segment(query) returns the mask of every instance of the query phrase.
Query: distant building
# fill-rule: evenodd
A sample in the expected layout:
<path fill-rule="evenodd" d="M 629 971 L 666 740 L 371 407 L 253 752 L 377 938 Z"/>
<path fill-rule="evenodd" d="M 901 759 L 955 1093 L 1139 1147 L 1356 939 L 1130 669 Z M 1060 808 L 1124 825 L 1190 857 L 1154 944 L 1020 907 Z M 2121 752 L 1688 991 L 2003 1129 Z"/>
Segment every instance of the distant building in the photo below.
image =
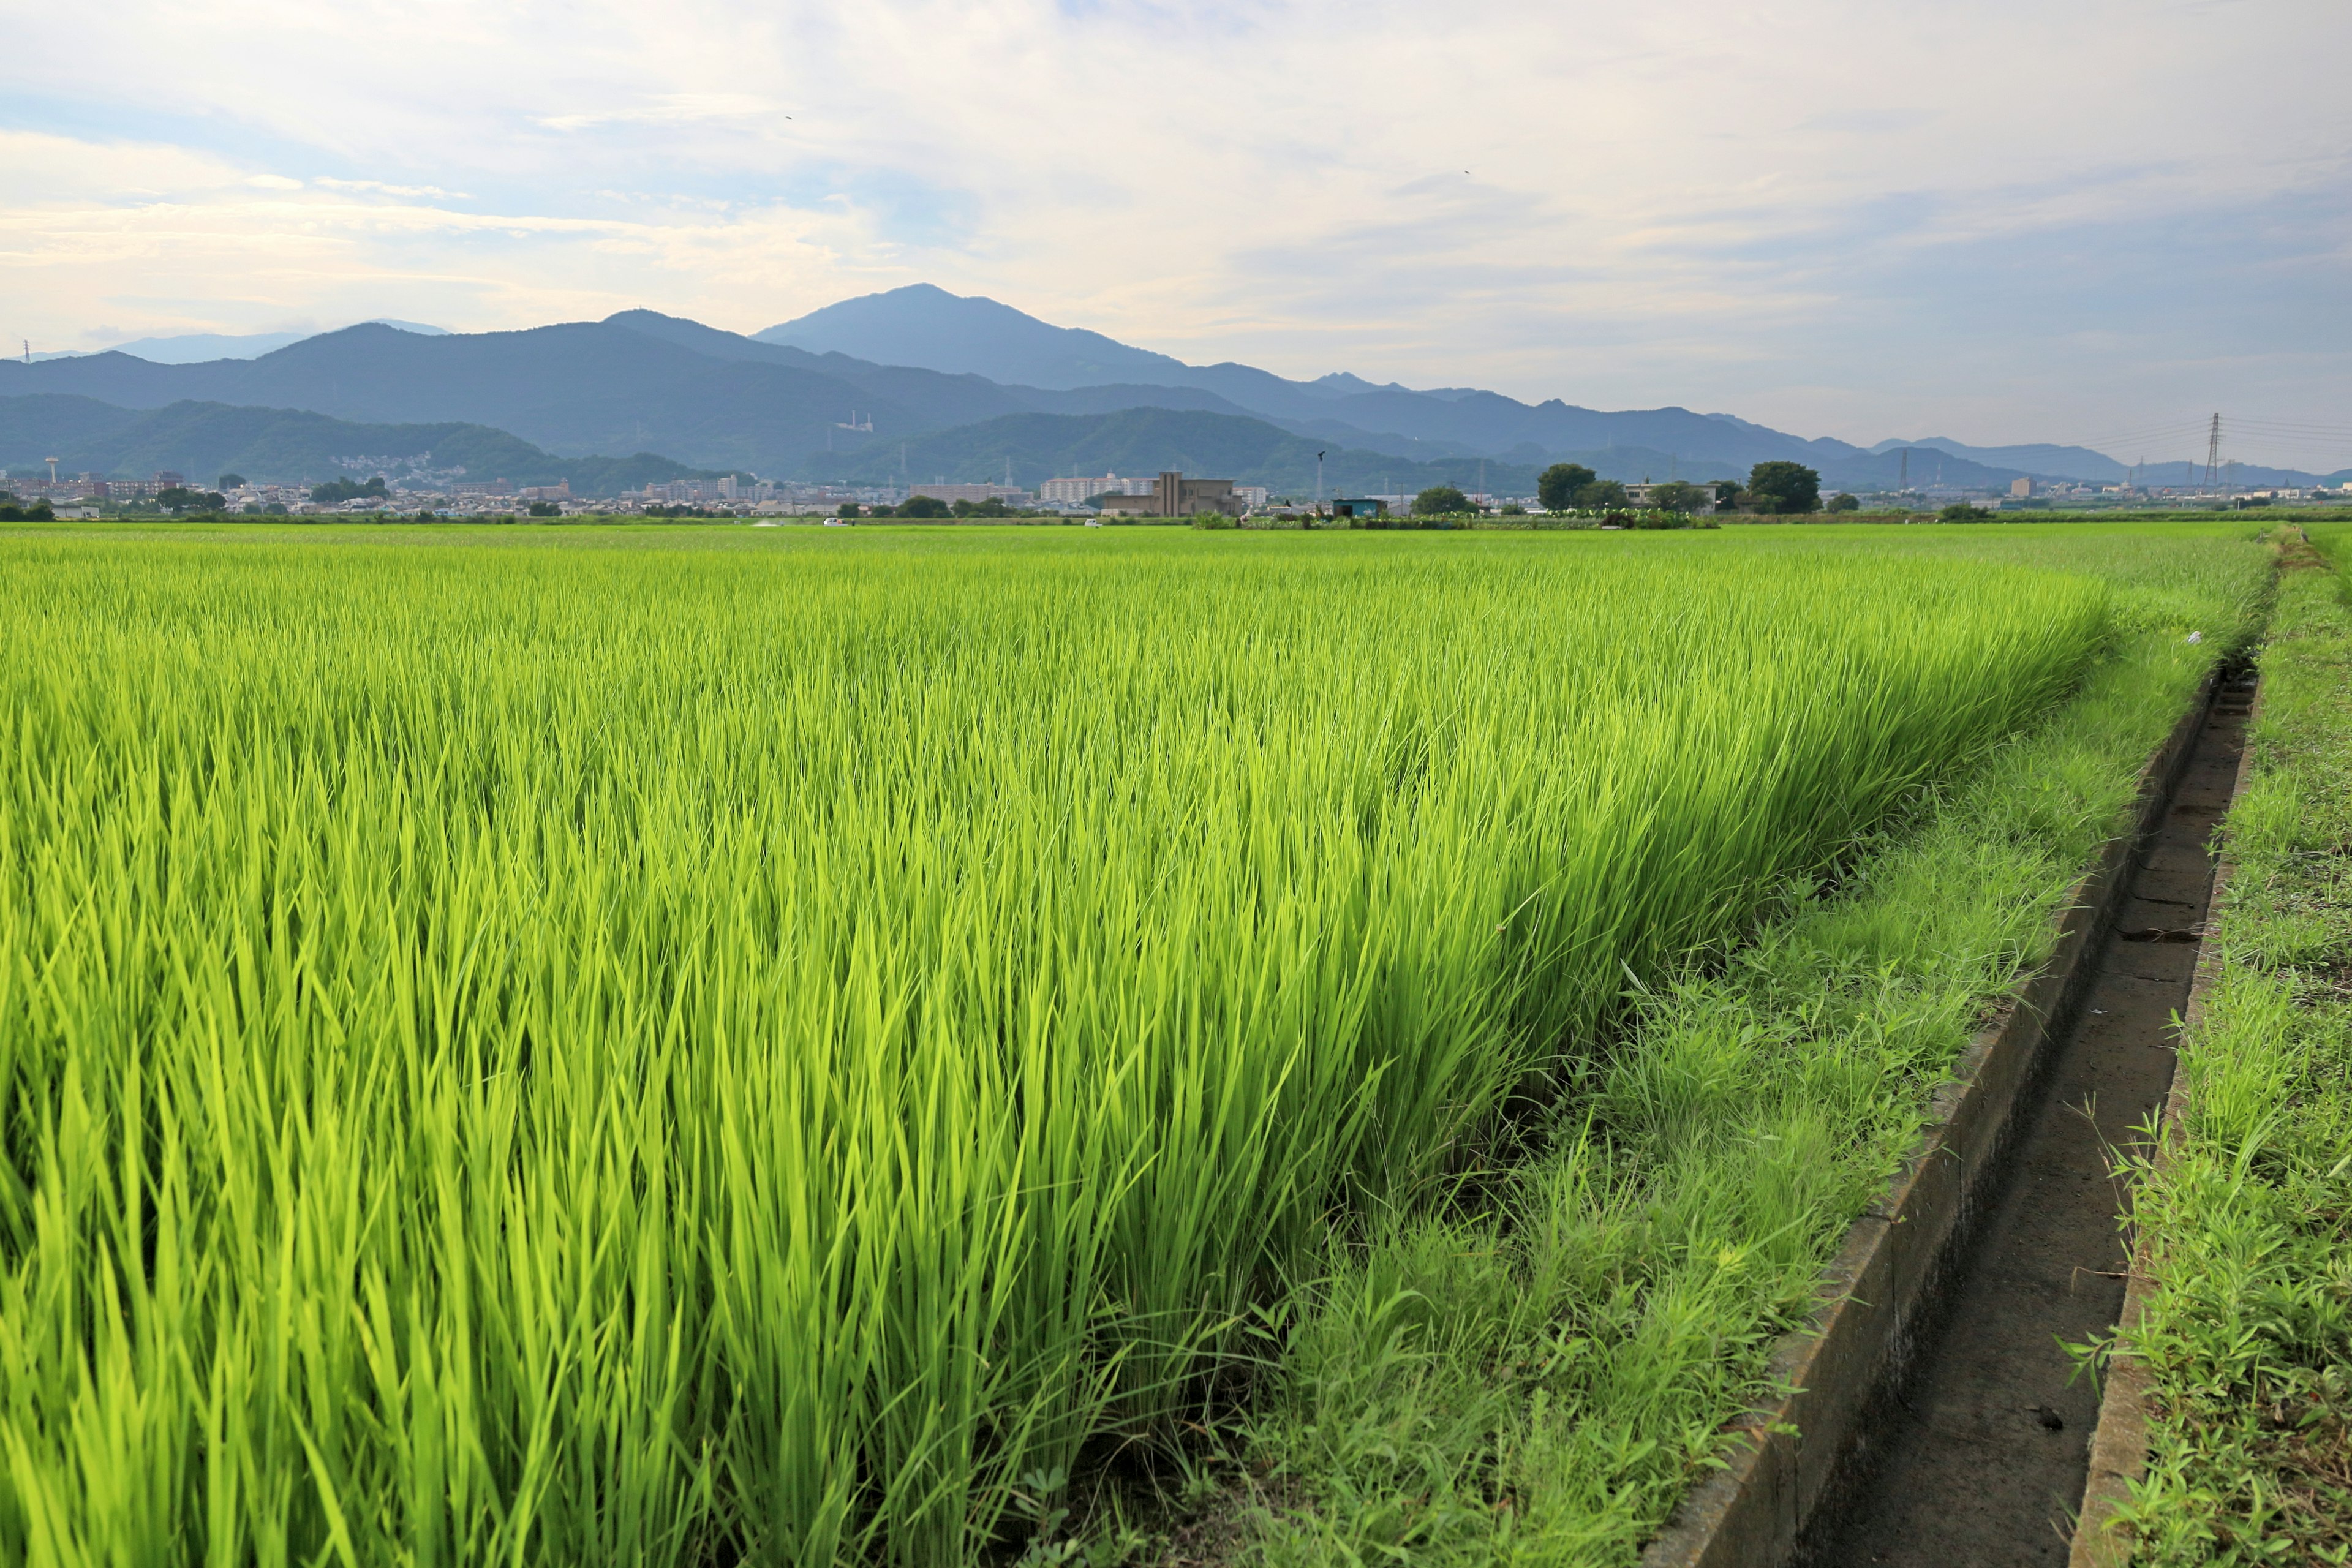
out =
<path fill-rule="evenodd" d="M 1179 470 L 1162 471 L 1152 483 L 1151 492 L 1142 495 L 1102 495 L 1099 506 L 1105 513 L 1176 518 L 1213 511 L 1239 517 L 1248 507 L 1230 479 L 1186 479 Z"/>
<path fill-rule="evenodd" d="M 2012 480 L 2009 488 L 2011 496 L 2021 499 L 2032 497 L 2034 492 L 2034 481 L 2029 477 L 2021 477 Z"/>
<path fill-rule="evenodd" d="M 1388 500 L 1380 497 L 1360 497 L 1357 498 L 1335 498 L 1328 504 L 1328 514 L 1335 518 L 1365 518 L 1385 516 L 1389 510 Z"/>
<path fill-rule="evenodd" d="M 1030 500 L 1029 492 L 1023 489 L 997 484 L 953 484 L 935 483 L 914 483 L 908 489 L 908 496 L 928 496 L 951 504 L 959 500 L 978 503 L 996 500 L 1011 503 Z"/>
<path fill-rule="evenodd" d="M 1100 495 L 1148 496 L 1153 493 L 1154 479 L 1123 477 L 1109 473 L 1099 477 L 1072 477 L 1049 479 L 1040 486 L 1039 497 L 1041 500 L 1064 504 L 1081 504 Z"/>
<path fill-rule="evenodd" d="M 1044 501 L 1066 504 L 1080 504 L 1102 493 L 1124 493 L 1125 481 L 1114 473 L 1099 477 L 1069 477 L 1046 479 L 1039 488 L 1039 499 Z"/>

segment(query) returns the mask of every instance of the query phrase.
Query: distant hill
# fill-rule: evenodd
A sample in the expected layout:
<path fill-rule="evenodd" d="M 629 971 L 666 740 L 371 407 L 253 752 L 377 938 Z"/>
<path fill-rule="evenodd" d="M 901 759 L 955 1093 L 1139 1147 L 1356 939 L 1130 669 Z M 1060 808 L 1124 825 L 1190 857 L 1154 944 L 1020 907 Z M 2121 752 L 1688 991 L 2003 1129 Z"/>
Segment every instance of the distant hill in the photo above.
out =
<path fill-rule="evenodd" d="M 1416 492 L 1435 483 L 1475 489 L 1482 464 L 1467 457 L 1421 463 L 1301 437 L 1262 419 L 1220 413 L 1137 407 L 1090 415 L 1017 414 L 918 437 L 900 443 L 828 461 L 812 458 L 802 472 L 806 479 L 871 484 L 895 483 L 903 476 L 916 480 L 1003 481 L 1009 468 L 1013 483 L 1031 489 L 1048 478 L 1107 473 L 1148 476 L 1168 468 L 1269 487 L 1278 493 L 1306 497 L 1314 491 L 1318 447 L 1326 452 L 1322 479 L 1325 495 Z M 1536 468 L 1488 459 L 1483 466 L 1488 489 L 1500 494 L 1532 494 Z"/>
<path fill-rule="evenodd" d="M 1170 384 L 1190 367 L 1170 356 L 1130 347 L 1091 331 L 1055 327 L 991 300 L 956 296 L 929 284 L 919 284 L 834 304 L 751 335 L 761 342 L 897 365 L 918 366 L 951 374 L 977 374 L 995 382 L 1054 390 L 1111 383 Z"/>
<path fill-rule="evenodd" d="M 186 364 L 223 359 L 250 359 L 320 334 L 310 331 L 283 331 L 248 334 L 196 333 L 146 337 L 115 344 L 99 352 L 117 352 L 162 364 Z M 423 335 L 446 335 L 445 328 L 378 317 L 376 323 Z M 89 351 L 65 351 L 31 355 L 36 360 L 86 357 Z"/>
<path fill-rule="evenodd" d="M 1928 451 L 1937 452 L 1947 481 L 2004 487 L 2017 476 L 2114 482 L 2123 466 L 2089 449 L 2049 444 L 1979 448 L 1940 437 L 1864 447 L 1792 435 L 1732 416 L 1678 407 L 1601 412 L 1554 399 L 1533 405 L 1475 387 L 1412 389 L 1340 374 L 1296 382 L 1240 363 L 1195 366 L 1084 330 L 1057 327 L 998 302 L 920 285 L 841 302 L 749 337 L 646 310 L 519 331 L 438 335 L 373 322 L 307 338 L 255 357 L 165 364 L 119 351 L 31 363 L 0 360 L 0 396 L 67 395 L 141 410 L 189 401 L 314 413 L 362 424 L 475 424 L 510 433 L 550 455 L 658 451 L 681 463 L 777 475 L 884 463 L 898 445 L 1021 414 L 1088 416 L 1144 408 L 1251 418 L 1319 446 L 1450 472 L 1460 459 L 1531 469 L 1566 458 L 1623 479 L 1740 477 L 1757 461 L 1788 458 L 1815 467 L 1832 487 L 1878 488 L 1894 483 L 1908 449 L 1915 479 Z M 2242 482 L 2302 482 L 2309 475 L 2244 468 Z M 2144 479 L 2193 468 L 2176 458 L 2141 470 Z"/>
<path fill-rule="evenodd" d="M 2084 447 L 2041 444 L 1998 447 L 1974 447 L 1944 437 L 1916 439 L 1891 439 L 1875 444 L 1870 451 L 1880 454 L 1908 448 L 1915 452 L 1936 451 L 1990 466 L 2041 476 L 2063 476 L 2092 482 L 2120 483 L 2129 477 L 2129 466 Z"/>
<path fill-rule="evenodd" d="M 1033 405 L 1033 401 L 978 378 L 876 365 L 776 347 L 650 312 L 625 312 L 615 319 L 507 332 L 426 337 L 373 323 L 310 338 L 254 359 L 163 366 L 116 352 L 30 364 L 0 361 L 0 396 L 50 393 L 92 397 L 118 406 L 153 408 L 185 400 L 305 410 L 367 423 L 463 422 L 506 429 L 553 453 L 656 449 L 704 467 L 781 473 L 812 452 L 962 423 Z"/>
<path fill-rule="evenodd" d="M 1195 367 L 1169 356 L 1124 345 L 1100 333 L 1054 326 L 991 299 L 957 296 L 929 285 L 916 285 L 838 303 L 753 335 L 763 342 L 830 351 L 860 359 L 985 376 L 999 383 L 1066 390 L 1120 383 L 1140 403 L 1170 407 L 1174 388 L 1213 394 L 1237 411 L 1254 414 L 1303 435 L 1424 460 L 1449 455 L 1501 457 L 1524 465 L 1570 453 L 1629 447 L 1654 449 L 1695 470 L 1744 469 L 1756 461 L 1784 457 L 1818 464 L 1863 452 L 1847 442 L 1805 439 L 1745 422 L 1675 408 L 1606 413 L 1552 400 L 1531 405 L 1495 393 L 1460 387 L 1420 391 L 1339 374 L 1301 383 L 1236 363 Z"/>
<path fill-rule="evenodd" d="M 82 396 L 36 395 L 0 398 L 0 464 L 18 474 L 47 474 L 46 458 L 55 456 L 63 473 L 94 472 L 111 478 L 142 478 L 168 468 L 206 484 L 232 470 L 257 482 L 304 483 L 383 472 L 396 478 L 411 467 L 464 470 L 468 480 L 504 478 L 520 486 L 566 481 L 581 495 L 605 495 L 680 478 L 708 477 L 712 473 L 645 452 L 627 458 L 555 456 L 507 432 L 473 423 L 372 424 L 346 422 L 310 412 L 185 401 L 156 410 L 124 409 Z"/>

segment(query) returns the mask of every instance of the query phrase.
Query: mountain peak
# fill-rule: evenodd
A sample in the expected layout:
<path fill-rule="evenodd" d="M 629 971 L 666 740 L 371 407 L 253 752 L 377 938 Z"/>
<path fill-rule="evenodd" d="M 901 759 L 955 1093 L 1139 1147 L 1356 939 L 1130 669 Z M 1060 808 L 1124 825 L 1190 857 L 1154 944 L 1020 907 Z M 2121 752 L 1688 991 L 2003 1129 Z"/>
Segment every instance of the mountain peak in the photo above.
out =
<path fill-rule="evenodd" d="M 980 374 L 1000 382 L 1056 390 L 1120 382 L 1161 383 L 1189 368 L 1172 357 L 1131 347 L 1088 330 L 1057 327 L 990 298 L 959 296 L 927 282 L 844 300 L 751 335 L 757 340 L 820 353 L 835 353 L 882 364 L 911 366 L 955 374 Z"/>

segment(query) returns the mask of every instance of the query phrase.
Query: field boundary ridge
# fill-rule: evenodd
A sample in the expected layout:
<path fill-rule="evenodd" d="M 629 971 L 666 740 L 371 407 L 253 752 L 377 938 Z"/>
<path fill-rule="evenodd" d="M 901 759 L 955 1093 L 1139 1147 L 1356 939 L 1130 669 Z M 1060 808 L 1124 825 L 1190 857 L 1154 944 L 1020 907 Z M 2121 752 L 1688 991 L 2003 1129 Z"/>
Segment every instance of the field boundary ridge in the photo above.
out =
<path fill-rule="evenodd" d="M 1775 1342 L 1765 1376 L 1787 1394 L 1734 1418 L 1727 1429 L 1746 1437 L 1690 1492 L 1641 1557 L 1642 1568 L 1776 1568 L 1797 1560 L 1809 1529 L 1867 1468 L 1874 1439 L 1935 1319 L 1937 1301 L 1966 1256 L 1997 1173 L 2049 1058 L 2047 1045 L 2071 1023 L 2095 970 L 2100 938 L 2130 887 L 2132 863 L 2161 821 L 2224 679 L 2221 670 L 2209 673 L 2169 734 L 2141 770 L 2129 826 L 2111 837 L 2054 919 L 2059 931 L 2050 956 L 1964 1048 L 1930 1100 L 1928 1119 L 1917 1142 L 1853 1225 L 1817 1283 L 1812 1317 Z"/>

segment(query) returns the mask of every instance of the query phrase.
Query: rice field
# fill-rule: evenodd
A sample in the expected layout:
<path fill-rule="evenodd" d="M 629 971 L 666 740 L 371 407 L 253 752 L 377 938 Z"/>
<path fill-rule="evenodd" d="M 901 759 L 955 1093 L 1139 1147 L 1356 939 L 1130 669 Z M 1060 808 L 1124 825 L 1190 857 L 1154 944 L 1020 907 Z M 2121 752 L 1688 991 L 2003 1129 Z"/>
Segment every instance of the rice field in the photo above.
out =
<path fill-rule="evenodd" d="M 0 539 L 0 1557 L 22 1563 L 970 1563 L 1019 1539 L 1045 1491 L 1107 1443 L 1164 1444 L 1253 1351 L 1252 1316 L 1358 1215 L 1412 1208 L 1478 1156 L 1509 1099 L 1601 1049 L 1639 987 L 1730 949 L 1788 893 L 2078 687 L 2116 633 L 2114 593 L 2093 577 L 1956 556 L 1694 539 L 794 534 L 363 533 Z"/>

